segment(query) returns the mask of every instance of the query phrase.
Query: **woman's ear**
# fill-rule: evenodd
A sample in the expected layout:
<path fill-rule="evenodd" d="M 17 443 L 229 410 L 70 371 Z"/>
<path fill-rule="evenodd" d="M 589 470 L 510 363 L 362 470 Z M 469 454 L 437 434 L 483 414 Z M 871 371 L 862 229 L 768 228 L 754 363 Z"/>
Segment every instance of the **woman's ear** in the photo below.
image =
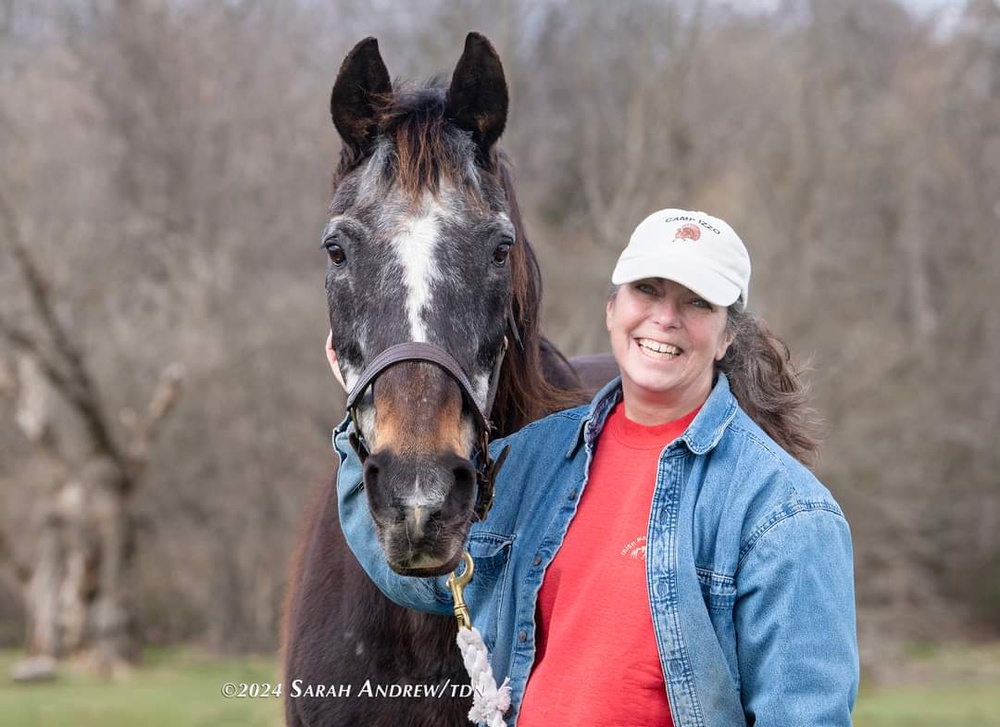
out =
<path fill-rule="evenodd" d="M 716 352 L 715 361 L 719 361 L 725 356 L 734 340 L 735 336 L 727 324 L 722 341 Z"/>

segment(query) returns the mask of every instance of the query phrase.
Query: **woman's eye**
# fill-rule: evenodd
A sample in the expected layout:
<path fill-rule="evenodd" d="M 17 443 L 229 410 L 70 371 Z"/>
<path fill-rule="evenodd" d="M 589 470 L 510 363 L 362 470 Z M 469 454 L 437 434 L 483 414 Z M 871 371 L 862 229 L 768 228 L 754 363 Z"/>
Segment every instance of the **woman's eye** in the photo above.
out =
<path fill-rule="evenodd" d="M 511 245 L 510 243 L 506 242 L 498 245 L 493 251 L 492 258 L 493 263 L 499 266 L 504 265 L 508 257 Z"/>
<path fill-rule="evenodd" d="M 713 306 L 709 302 L 705 300 L 700 298 L 695 298 L 690 303 L 696 307 L 701 308 L 707 310 L 713 310 Z"/>
<path fill-rule="evenodd" d="M 329 256 L 330 261 L 336 266 L 339 267 L 345 264 L 347 259 L 346 254 L 341 245 L 332 242 L 325 246 Z"/>
<path fill-rule="evenodd" d="M 648 283 L 638 283 L 633 287 L 638 292 L 651 295 L 656 293 L 654 286 Z"/>

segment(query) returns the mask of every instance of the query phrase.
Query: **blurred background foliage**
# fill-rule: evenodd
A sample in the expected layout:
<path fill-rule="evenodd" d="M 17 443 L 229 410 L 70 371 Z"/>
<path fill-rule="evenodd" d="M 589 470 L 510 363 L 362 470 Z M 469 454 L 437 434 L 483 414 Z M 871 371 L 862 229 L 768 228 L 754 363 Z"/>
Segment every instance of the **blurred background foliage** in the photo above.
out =
<path fill-rule="evenodd" d="M 546 280 L 543 330 L 568 354 L 607 350 L 602 308 L 610 269 L 633 224 L 663 205 L 704 209 L 727 219 L 743 236 L 755 261 L 751 304 L 805 361 L 828 436 L 817 472 L 846 510 L 855 538 L 861 645 L 868 674 L 890 670 L 905 643 L 995 638 L 1000 623 L 1000 332 L 991 296 L 1000 282 L 1000 8 L 991 0 L 913 5 L 897 0 L 789 0 L 749 4 L 686 0 L 421 0 L 82 0 L 0 2 L 0 314 L 20 332 L 44 331 L 8 241 L 19 238 L 47 279 L 55 316 L 77 343 L 105 410 L 118 418 L 147 400 L 167 366 L 180 363 L 186 372 L 176 406 L 158 429 L 144 478 L 129 501 L 136 527 L 131 604 L 143 643 L 196 642 L 212 650 L 267 653 L 276 650 L 286 571 L 303 507 L 335 468 L 328 432 L 342 416 L 342 399 L 320 353 L 325 333 L 324 254 L 317 248 L 339 147 L 327 110 L 330 87 L 343 56 L 363 36 L 376 35 L 391 74 L 416 78 L 451 71 L 469 29 L 486 33 L 504 60 L 513 101 L 504 145 L 515 163 L 519 196 Z M 40 521 L 66 473 L 26 437 L 17 421 L 28 376 L 18 346 L 0 338 L 0 452 L 0 645 L 22 644 L 26 619 L 22 591 L 39 547 Z M 52 437 L 71 453 L 73 433 L 57 392 L 44 394 Z"/>

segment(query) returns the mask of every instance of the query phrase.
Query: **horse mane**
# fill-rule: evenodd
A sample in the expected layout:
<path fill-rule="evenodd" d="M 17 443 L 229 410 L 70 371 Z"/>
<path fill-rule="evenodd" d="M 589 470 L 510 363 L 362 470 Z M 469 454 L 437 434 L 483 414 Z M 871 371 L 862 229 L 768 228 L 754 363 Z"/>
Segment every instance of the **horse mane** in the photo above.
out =
<path fill-rule="evenodd" d="M 539 318 L 542 294 L 541 275 L 537 259 L 527 236 L 513 184 L 511 164 L 506 154 L 495 145 L 486 155 L 479 154 L 469 134 L 452 125 L 445 116 L 445 89 L 439 76 L 420 86 L 397 83 L 392 95 L 378 99 L 377 138 L 392 139 L 391 152 L 384 156 L 379 182 L 387 185 L 396 182 L 415 202 L 427 190 L 437 195 L 444 177 L 483 200 L 478 175 L 491 175 L 498 183 L 506 199 L 509 217 L 515 229 L 517 244 L 511 249 L 512 314 L 522 346 L 511 340 L 503 366 L 494 401 L 492 420 L 499 435 L 504 436 L 547 414 L 584 403 L 587 398 L 574 374 L 564 375 L 561 387 L 547 377 L 547 363 L 571 372 L 569 365 L 540 334 Z M 333 187 L 374 152 L 361 153 L 344 145 Z"/>
<path fill-rule="evenodd" d="M 514 191 L 510 164 L 503 152 L 495 149 L 499 177 L 508 201 L 510 218 L 515 228 L 518 243 L 512 250 L 512 314 L 523 346 L 511 341 L 501 373 L 494 405 L 493 421 L 500 435 L 504 436 L 547 414 L 584 403 L 590 399 L 576 380 L 571 388 L 558 388 L 546 377 L 539 320 L 542 296 L 541 274 L 537 259 L 526 234 L 518 202 Z M 555 352 L 569 370 L 569 363 Z M 556 350 L 549 345 L 550 352 Z"/>

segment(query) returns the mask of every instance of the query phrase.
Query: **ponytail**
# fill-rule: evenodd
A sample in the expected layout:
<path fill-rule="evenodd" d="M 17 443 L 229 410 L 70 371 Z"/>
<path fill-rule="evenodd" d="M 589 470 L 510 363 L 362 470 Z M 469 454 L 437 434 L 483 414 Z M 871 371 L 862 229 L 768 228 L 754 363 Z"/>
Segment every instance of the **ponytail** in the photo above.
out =
<path fill-rule="evenodd" d="M 739 303 L 729 306 L 727 328 L 733 340 L 726 354 L 717 364 L 717 369 L 725 373 L 729 380 L 731 390 L 741 407 L 766 433 L 795 458 L 807 465 L 815 464 L 819 446 L 819 420 L 816 411 L 810 406 L 810 391 L 801 378 L 799 369 L 792 364 L 788 348 L 770 329 L 764 321 L 745 310 Z"/>

